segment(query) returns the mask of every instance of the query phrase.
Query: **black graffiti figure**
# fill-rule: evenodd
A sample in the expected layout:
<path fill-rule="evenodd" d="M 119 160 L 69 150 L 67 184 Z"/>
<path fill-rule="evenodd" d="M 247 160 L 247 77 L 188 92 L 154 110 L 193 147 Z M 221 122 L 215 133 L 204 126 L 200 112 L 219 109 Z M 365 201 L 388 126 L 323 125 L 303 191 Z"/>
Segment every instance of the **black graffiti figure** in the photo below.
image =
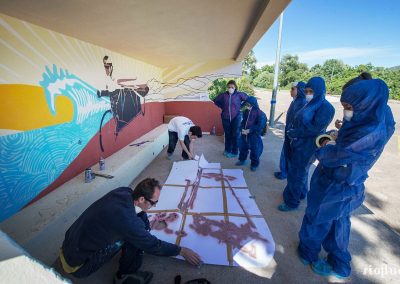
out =
<path fill-rule="evenodd" d="M 110 58 L 104 55 L 103 62 L 107 77 L 106 78 L 106 89 L 97 91 L 98 98 L 106 96 L 110 98 L 111 108 L 104 113 L 100 122 L 99 139 L 101 151 L 104 152 L 104 148 L 102 142 L 102 127 L 105 116 L 109 113 L 111 113 L 116 123 L 115 136 L 116 138 L 119 132 L 135 118 L 140 114 L 145 115 L 145 107 L 142 108 L 140 97 L 143 97 L 144 101 L 143 106 L 145 106 L 145 97 L 149 91 L 149 87 L 145 84 L 136 85 L 131 83 L 126 84 L 127 82 L 131 82 L 137 79 L 120 79 L 116 80 L 112 77 L 113 67 Z"/>

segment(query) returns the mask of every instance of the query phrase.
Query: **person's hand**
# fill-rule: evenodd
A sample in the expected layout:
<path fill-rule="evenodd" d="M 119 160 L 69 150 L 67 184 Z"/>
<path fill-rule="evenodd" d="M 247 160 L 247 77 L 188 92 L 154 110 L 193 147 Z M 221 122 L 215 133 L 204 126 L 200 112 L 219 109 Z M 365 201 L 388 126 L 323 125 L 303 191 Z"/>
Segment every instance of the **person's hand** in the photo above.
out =
<path fill-rule="evenodd" d="M 180 253 L 180 254 L 185 260 L 191 264 L 196 266 L 200 265 L 201 261 L 201 259 L 199 255 L 192 250 L 188 248 L 184 247 L 182 247 Z"/>
<path fill-rule="evenodd" d="M 242 129 L 242 132 L 240 132 L 244 135 L 248 135 L 250 130 L 248 129 Z"/>
<path fill-rule="evenodd" d="M 323 147 L 326 146 L 328 142 L 329 142 L 331 141 L 327 139 L 325 140 L 320 144 L 322 148 Z"/>
<path fill-rule="evenodd" d="M 190 153 L 188 153 L 188 156 L 190 160 L 193 160 L 194 158 L 192 154 Z"/>
<path fill-rule="evenodd" d="M 335 126 L 338 130 L 339 129 L 342 127 L 343 121 L 338 119 L 335 121 Z"/>
<path fill-rule="evenodd" d="M 328 134 L 334 139 L 332 140 L 336 140 L 338 136 L 338 131 L 332 130 L 334 131 L 332 131 Z"/>

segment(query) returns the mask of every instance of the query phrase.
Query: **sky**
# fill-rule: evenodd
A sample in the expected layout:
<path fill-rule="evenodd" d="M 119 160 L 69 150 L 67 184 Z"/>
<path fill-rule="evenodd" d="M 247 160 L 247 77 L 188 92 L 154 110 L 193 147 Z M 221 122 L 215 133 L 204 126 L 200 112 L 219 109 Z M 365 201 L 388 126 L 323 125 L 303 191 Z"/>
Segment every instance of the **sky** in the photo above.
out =
<path fill-rule="evenodd" d="M 317 64 L 321 64 L 328 59 L 340 59 L 346 64 L 353 66 L 361 64 L 371 63 L 375 66 L 390 67 L 400 65 L 400 0 L 293 0 L 284 11 L 282 37 L 281 56 L 288 54 L 298 55 L 301 62 L 307 63 L 309 67 Z M 275 59 L 279 26 L 279 17 L 254 47 L 258 67 L 274 64 Z"/>

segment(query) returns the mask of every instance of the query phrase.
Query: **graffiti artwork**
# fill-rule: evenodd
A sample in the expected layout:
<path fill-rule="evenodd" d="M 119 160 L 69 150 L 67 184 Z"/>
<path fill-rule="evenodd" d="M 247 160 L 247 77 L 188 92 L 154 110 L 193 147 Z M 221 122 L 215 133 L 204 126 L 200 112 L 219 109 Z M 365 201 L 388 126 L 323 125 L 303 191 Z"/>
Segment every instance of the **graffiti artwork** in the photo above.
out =
<path fill-rule="evenodd" d="M 117 79 L 113 78 L 113 66 L 109 56 L 104 56 L 103 61 L 104 66 L 107 78 L 106 82 L 107 82 L 105 89 L 97 92 L 98 97 L 109 97 L 110 99 L 111 108 L 104 113 L 101 120 L 99 130 L 100 134 L 99 138 L 101 151 L 104 152 L 104 149 L 102 141 L 102 133 L 101 131 L 104 119 L 107 114 L 111 113 L 116 123 L 115 136 L 117 137 L 119 132 L 136 117 L 140 114 L 145 115 L 145 97 L 149 91 L 147 84 L 142 84 L 136 85 L 132 83 L 136 79 Z M 144 97 L 143 110 L 142 111 L 140 97 Z"/>

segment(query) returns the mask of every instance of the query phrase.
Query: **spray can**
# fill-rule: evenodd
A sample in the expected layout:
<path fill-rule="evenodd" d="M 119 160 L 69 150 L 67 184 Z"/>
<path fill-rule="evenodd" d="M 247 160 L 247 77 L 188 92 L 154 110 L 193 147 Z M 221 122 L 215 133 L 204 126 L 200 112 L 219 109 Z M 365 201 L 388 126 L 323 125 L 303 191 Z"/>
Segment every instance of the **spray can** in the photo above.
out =
<path fill-rule="evenodd" d="M 216 128 L 214 125 L 211 130 L 211 134 L 210 132 L 211 135 L 216 135 Z"/>
<path fill-rule="evenodd" d="M 93 179 L 92 171 L 91 168 L 87 168 L 85 171 L 85 183 L 90 183 Z"/>
<path fill-rule="evenodd" d="M 105 159 L 102 157 L 100 157 L 99 164 L 99 170 L 101 171 L 105 170 Z"/>

